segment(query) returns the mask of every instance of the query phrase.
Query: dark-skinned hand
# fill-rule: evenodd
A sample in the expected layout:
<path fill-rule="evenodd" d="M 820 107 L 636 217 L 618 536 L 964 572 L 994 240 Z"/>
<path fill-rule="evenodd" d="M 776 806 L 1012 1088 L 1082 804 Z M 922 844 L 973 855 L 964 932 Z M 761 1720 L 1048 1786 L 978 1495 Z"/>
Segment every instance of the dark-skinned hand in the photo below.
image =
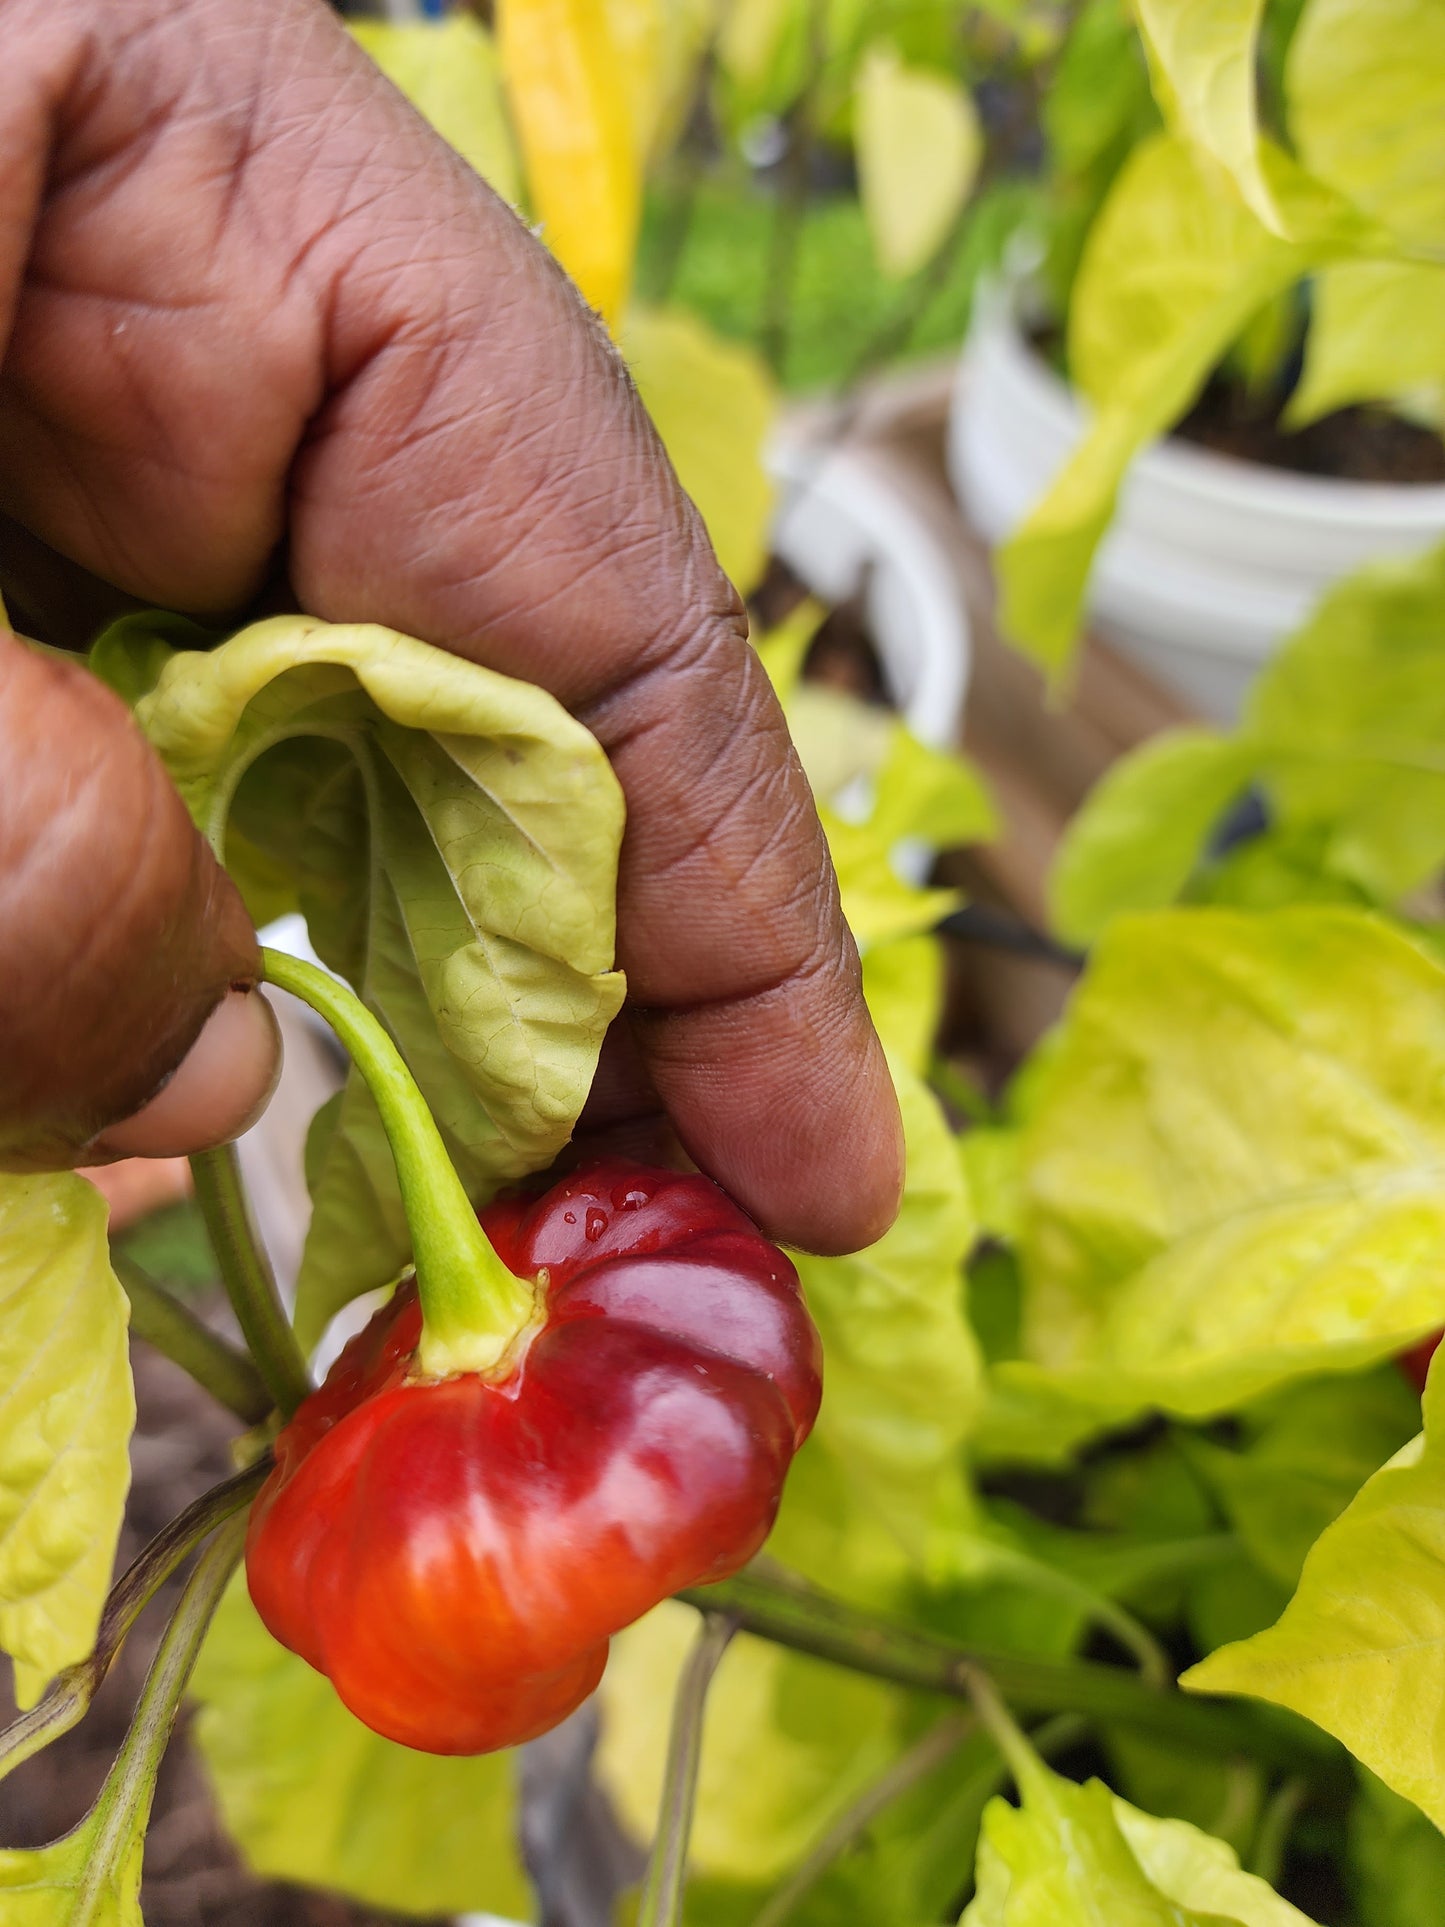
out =
<path fill-rule="evenodd" d="M 282 569 L 300 606 L 328 620 L 379 621 L 548 688 L 597 734 L 615 765 L 630 807 L 620 882 L 619 957 L 631 985 L 623 1064 L 593 1092 L 594 1120 L 663 1111 L 684 1147 L 777 1237 L 828 1252 L 876 1238 L 897 1209 L 902 1157 L 898 1114 L 809 792 L 730 587 L 602 328 L 523 224 L 432 134 L 356 49 L 321 0 L 0 0 L 5 86 L 0 92 L 0 544 L 13 615 L 53 641 L 74 642 L 119 595 L 212 617 L 241 612 Z M 270 1090 L 277 1047 L 255 983 L 259 954 L 243 909 L 121 705 L 79 667 L 36 652 L 0 636 L 0 1162 L 15 1170 L 202 1148 L 241 1129 Z"/>

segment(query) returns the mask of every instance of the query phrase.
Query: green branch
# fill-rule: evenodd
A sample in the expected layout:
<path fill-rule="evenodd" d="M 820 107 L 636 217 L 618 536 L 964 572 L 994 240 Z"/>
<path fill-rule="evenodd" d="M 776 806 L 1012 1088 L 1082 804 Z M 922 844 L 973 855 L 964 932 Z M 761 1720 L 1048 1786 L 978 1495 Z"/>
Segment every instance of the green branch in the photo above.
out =
<path fill-rule="evenodd" d="M 228 1145 L 190 1157 L 196 1195 L 225 1288 L 255 1364 L 283 1418 L 289 1418 L 312 1388 L 306 1363 L 284 1309 L 268 1259 L 263 1252 L 252 1223 L 234 1146 Z"/>
<path fill-rule="evenodd" d="M 246 1522 L 238 1519 L 226 1525 L 200 1558 L 165 1633 L 141 1693 L 127 1735 L 91 1812 L 96 1834 L 69 1917 L 76 1927 L 87 1927 L 108 1917 L 110 1896 L 121 1889 L 120 1872 L 147 1824 L 157 1773 L 202 1642 L 229 1578 L 242 1555 Z"/>
<path fill-rule="evenodd" d="M 126 1254 L 112 1250 L 110 1262 L 130 1301 L 130 1330 L 168 1358 L 245 1423 L 252 1426 L 267 1416 L 274 1402 L 253 1361 L 206 1325 L 193 1311 L 168 1293 Z"/>
<path fill-rule="evenodd" d="M 1213 1756 L 1253 1755 L 1317 1780 L 1339 1773 L 1340 1749 L 1312 1729 L 1255 1721 L 1235 1708 L 1192 1700 L 1171 1687 L 1152 1686 L 1131 1671 L 1088 1661 L 1052 1661 L 965 1647 L 870 1616 L 775 1568 L 753 1568 L 717 1585 L 685 1591 L 677 1595 L 701 1611 L 728 1615 L 744 1630 L 790 1648 L 893 1683 L 957 1699 L 972 1700 L 974 1679 L 982 1671 L 1011 1706 L 1029 1713 L 1069 1713 L 1154 1734 Z"/>
<path fill-rule="evenodd" d="M 683 1668 L 675 1696 L 657 1831 L 643 1886 L 636 1927 L 680 1927 L 688 1848 L 695 1802 L 706 1696 L 718 1665 L 737 1627 L 730 1618 L 705 1612 L 702 1630 Z"/>

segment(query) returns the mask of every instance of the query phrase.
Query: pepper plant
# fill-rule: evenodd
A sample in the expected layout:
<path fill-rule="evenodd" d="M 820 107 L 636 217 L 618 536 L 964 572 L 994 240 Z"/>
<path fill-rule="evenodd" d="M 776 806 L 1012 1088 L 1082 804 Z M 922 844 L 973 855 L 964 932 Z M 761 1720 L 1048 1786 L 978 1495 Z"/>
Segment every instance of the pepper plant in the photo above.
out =
<path fill-rule="evenodd" d="M 1052 672 L 1065 668 L 1077 634 L 1091 559 L 1112 518 L 1120 484 L 1140 447 L 1178 424 L 1215 370 L 1232 361 L 1236 378 L 1279 397 L 1286 427 L 1300 428 L 1351 404 L 1381 405 L 1438 432 L 1445 416 L 1445 18 L 1429 0 L 1367 5 L 1345 0 L 1248 0 L 1217 6 L 1188 0 L 1093 0 L 1080 13 L 1044 112 L 1055 180 L 1047 288 L 1064 330 L 1067 373 L 1090 411 L 1086 436 L 999 556 L 1003 621 L 1009 635 Z"/>
<path fill-rule="evenodd" d="M 196 1187 L 243 1342 L 224 1339 L 108 1246 L 101 1198 L 74 1175 L 0 1179 L 0 1647 L 14 1660 L 19 1717 L 0 1738 L 2 1776 L 76 1724 L 159 1586 L 188 1573 L 112 1771 L 81 1825 L 43 1850 L 0 1850 L 0 1918 L 35 1927 L 138 1921 L 142 1842 L 157 1766 L 183 1695 L 224 1821 L 254 1868 L 406 1913 L 535 1913 L 518 1847 L 514 1750 L 588 1691 L 610 1637 L 595 1774 L 651 1861 L 619 1921 L 1052 1927 L 1060 1922 L 1426 1927 L 1445 1893 L 1445 1772 L 1437 1719 L 1445 1638 L 1441 1370 L 1419 1392 L 1398 1363 L 1445 1327 L 1445 976 L 1438 925 L 1445 709 L 1435 695 L 1445 584 L 1439 555 L 1366 573 L 1334 594 L 1261 682 L 1237 733 L 1186 732 L 1149 747 L 1109 776 L 1078 817 L 1057 872 L 1055 966 L 1077 977 L 1064 1018 L 1001 1092 L 982 1089 L 940 1045 L 954 891 L 916 883 L 918 852 L 989 837 L 994 808 L 965 765 L 916 744 L 895 717 L 803 676 L 816 610 L 757 640 L 819 797 L 875 1018 L 891 1053 L 909 1141 L 906 1197 L 896 1226 L 855 1258 L 775 1254 L 704 1179 L 604 1167 L 530 1196 L 571 1135 L 623 985 L 612 965 L 620 796 L 597 744 L 545 694 L 387 631 L 281 617 L 220 639 L 170 617 L 131 617 L 99 638 L 89 663 L 127 702 L 259 921 L 299 909 L 328 974 L 273 959 L 271 974 L 321 1007 L 353 1059 L 346 1087 L 311 1127 L 312 1216 L 293 1308 L 276 1293 L 230 1153 L 196 1159 Z M 237 1467 L 112 1579 L 133 1417 L 126 1320 L 164 1351 L 235 1415 Z M 386 1302 L 316 1391 L 308 1360 L 336 1313 L 371 1291 Z M 756 420 L 693 440 L 724 474 L 756 465 Z"/>

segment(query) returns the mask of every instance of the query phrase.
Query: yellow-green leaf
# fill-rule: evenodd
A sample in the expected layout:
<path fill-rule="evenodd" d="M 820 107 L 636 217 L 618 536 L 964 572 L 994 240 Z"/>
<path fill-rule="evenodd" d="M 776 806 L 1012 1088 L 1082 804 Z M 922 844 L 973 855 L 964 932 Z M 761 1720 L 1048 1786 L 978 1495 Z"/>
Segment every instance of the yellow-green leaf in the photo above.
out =
<path fill-rule="evenodd" d="M 499 67 L 492 39 L 472 12 L 458 8 L 437 21 L 354 20 L 350 25 L 354 37 L 388 77 L 453 148 L 503 197 L 514 204 L 521 198 L 520 169 L 503 102 Z"/>
<path fill-rule="evenodd" d="M 1221 910 L 1178 910 L 1120 920 L 1104 937 L 1069 1011 L 1037 1106 L 1024 1127 L 1024 1362 L 998 1366 L 1001 1381 L 1066 1396 L 1115 1417 L 1152 1405 L 1194 1417 L 1221 1411 L 1296 1377 L 1366 1366 L 1445 1322 L 1445 970 L 1394 928 L 1363 911 L 1305 908 L 1254 915 Z"/>
<path fill-rule="evenodd" d="M 721 340 L 692 314 L 633 307 L 628 314 L 621 344 L 638 389 L 683 484 L 702 515 L 725 573 L 745 593 L 756 586 L 766 562 L 774 493 L 762 457 L 777 406 L 777 393 L 764 365 L 750 347 Z"/>
<path fill-rule="evenodd" d="M 872 946 L 862 955 L 863 992 L 875 1026 L 886 1050 L 917 1077 L 924 1077 L 932 1058 L 942 1014 L 945 985 L 945 961 L 941 942 L 930 934 L 923 933 Z"/>
<path fill-rule="evenodd" d="M 1138 0 L 1137 12 L 1161 106 L 1172 129 L 1197 144 L 1228 171 L 1248 205 L 1266 226 L 1279 232 L 1279 216 L 1259 161 L 1259 136 L 1255 75 L 1257 43 L 1265 0 Z"/>
<path fill-rule="evenodd" d="M 193 1731 L 229 1830 L 258 1874 L 339 1891 L 373 1907 L 426 1915 L 485 1910 L 520 1919 L 531 1911 L 517 1846 L 513 1756 L 506 1754 L 451 1759 L 412 1751 L 372 1734 L 343 1707 L 326 1679 L 273 1641 L 260 1623 L 239 1576 L 226 1595 L 201 1655 L 191 1690 L 200 1707 Z"/>
<path fill-rule="evenodd" d="M 1246 1640 L 1221 1648 L 1183 1677 L 1191 1691 L 1246 1694 L 1289 1707 L 1336 1736 L 1391 1789 L 1420 1806 L 1438 1826 L 1445 1826 L 1445 1735 L 1438 1712 L 1445 1700 L 1445 1372 L 1433 1370 L 1424 1399 L 1425 1432 L 1370 1478 L 1341 1516 L 1318 1539 L 1306 1559 L 1297 1591 L 1276 1624 Z"/>
<path fill-rule="evenodd" d="M 1445 250 L 1445 10 L 1434 0 L 1308 0 L 1291 43 L 1286 71 L 1287 113 L 1300 160 L 1310 172 L 1381 222 L 1405 249 L 1438 259 Z"/>
<path fill-rule="evenodd" d="M 912 1557 L 922 1559 L 944 1484 L 956 1466 L 958 1449 L 977 1417 L 982 1395 L 981 1359 L 964 1308 L 962 1265 L 975 1236 L 975 1219 L 955 1145 L 937 1101 L 918 1079 L 895 1063 L 907 1148 L 906 1190 L 898 1219 L 882 1239 L 861 1253 L 836 1259 L 794 1254 L 807 1298 L 824 1343 L 827 1390 L 815 1433 L 806 1451 L 827 1454 L 841 1467 L 851 1492 L 876 1512 Z"/>
<path fill-rule="evenodd" d="M 618 60 L 606 9 L 592 0 L 498 0 L 497 32 L 506 96 L 523 155 L 531 207 L 547 245 L 615 332 L 623 310 L 632 275 L 641 207 L 642 170 L 626 92 L 617 84 Z"/>
<path fill-rule="evenodd" d="M 550 1162 L 571 1134 L 624 985 L 613 967 L 616 865 L 624 812 L 619 787 L 597 742 L 546 693 L 386 629 L 283 618 L 255 625 L 213 650 L 176 653 L 136 712 L 197 820 L 220 850 L 231 810 L 248 836 L 292 871 L 320 955 L 356 985 L 390 1029 L 433 1109 L 464 1181 L 475 1198 Z M 310 1341 L 340 1304 L 395 1277 L 411 1251 L 394 1173 L 372 1102 L 354 1073 L 321 1163 L 299 1289 L 299 1322 Z"/>
<path fill-rule="evenodd" d="M 127 1346 L 128 1302 L 109 1265 L 106 1204 L 94 1187 L 72 1173 L 25 1177 L 0 1175 L 0 1645 L 15 1661 L 15 1694 L 22 1708 L 33 1704 L 52 1675 L 91 1652 L 110 1579 L 129 1481 L 128 1447 L 135 1416 Z"/>
<path fill-rule="evenodd" d="M 1025 521 L 1000 549 L 1001 618 L 1007 634 L 1050 670 L 1063 667 L 1074 643 L 1092 558 L 1113 513 L 1120 482 L 1139 447 L 1177 421 L 1227 347 L 1254 312 L 1331 250 L 1349 244 L 1351 218 L 1305 180 L 1277 150 L 1263 149 L 1266 177 L 1301 241 L 1287 241 L 1268 230 L 1234 194 L 1220 191 L 1216 165 L 1187 142 L 1162 134 L 1139 146 L 1121 171 L 1090 234 L 1070 305 L 1069 354 L 1072 378 L 1094 409 L 1088 432 Z"/>
<path fill-rule="evenodd" d="M 1352 403 L 1424 403 L 1445 426 L 1445 266 L 1364 261 L 1326 268 L 1316 279 L 1302 378 L 1289 403 L 1286 419 L 1297 427 Z"/>
<path fill-rule="evenodd" d="M 1261 1880 L 1241 1869 L 1232 1847 L 1182 1820 L 1155 1818 L 1122 1800 L 1097 1779 L 1080 1786 L 1056 1774 L 1036 1760 L 1021 1773 L 1022 1806 L 995 1799 L 985 1811 L 973 1900 L 962 1916 L 960 1927 L 1311 1927 L 1308 1919 Z"/>
<path fill-rule="evenodd" d="M 1117 914 L 1163 907 L 1175 899 L 1194 870 L 1207 839 L 1231 802 L 1248 786 L 1255 762 L 1249 745 L 1205 729 L 1180 729 L 1161 734 L 1109 768 L 1069 825 L 1049 881 L 1055 924 L 1067 942 L 1090 944 Z"/>
<path fill-rule="evenodd" d="M 902 278 L 922 268 L 938 250 L 952 228 L 974 182 L 983 147 L 982 133 L 970 93 L 953 79 L 934 70 L 906 66 L 888 41 L 877 42 L 867 51 L 857 78 L 854 135 L 863 209 L 876 257 L 885 274 Z"/>
<path fill-rule="evenodd" d="M 0 1850 L 0 1917 L 7 1927 L 71 1927 L 83 1919 L 84 1927 L 144 1927 L 139 1898 L 144 1838 L 137 1832 L 115 1866 L 106 1868 L 106 1876 L 98 1885 L 90 1882 L 101 1816 L 93 1812 L 82 1824 L 56 1842 L 37 1850 Z"/>

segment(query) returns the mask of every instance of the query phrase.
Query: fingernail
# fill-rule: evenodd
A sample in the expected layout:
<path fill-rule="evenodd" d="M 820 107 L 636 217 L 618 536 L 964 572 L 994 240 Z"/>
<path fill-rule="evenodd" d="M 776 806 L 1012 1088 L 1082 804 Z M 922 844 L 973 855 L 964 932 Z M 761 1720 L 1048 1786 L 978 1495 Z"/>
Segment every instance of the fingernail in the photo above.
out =
<path fill-rule="evenodd" d="M 193 1046 L 164 1088 L 137 1113 L 104 1131 L 87 1150 L 106 1156 L 166 1157 L 189 1154 L 230 1141 L 250 1127 L 262 1113 L 274 1090 L 282 1068 L 280 1031 L 268 1001 L 259 991 L 230 991 L 214 1010 Z"/>

